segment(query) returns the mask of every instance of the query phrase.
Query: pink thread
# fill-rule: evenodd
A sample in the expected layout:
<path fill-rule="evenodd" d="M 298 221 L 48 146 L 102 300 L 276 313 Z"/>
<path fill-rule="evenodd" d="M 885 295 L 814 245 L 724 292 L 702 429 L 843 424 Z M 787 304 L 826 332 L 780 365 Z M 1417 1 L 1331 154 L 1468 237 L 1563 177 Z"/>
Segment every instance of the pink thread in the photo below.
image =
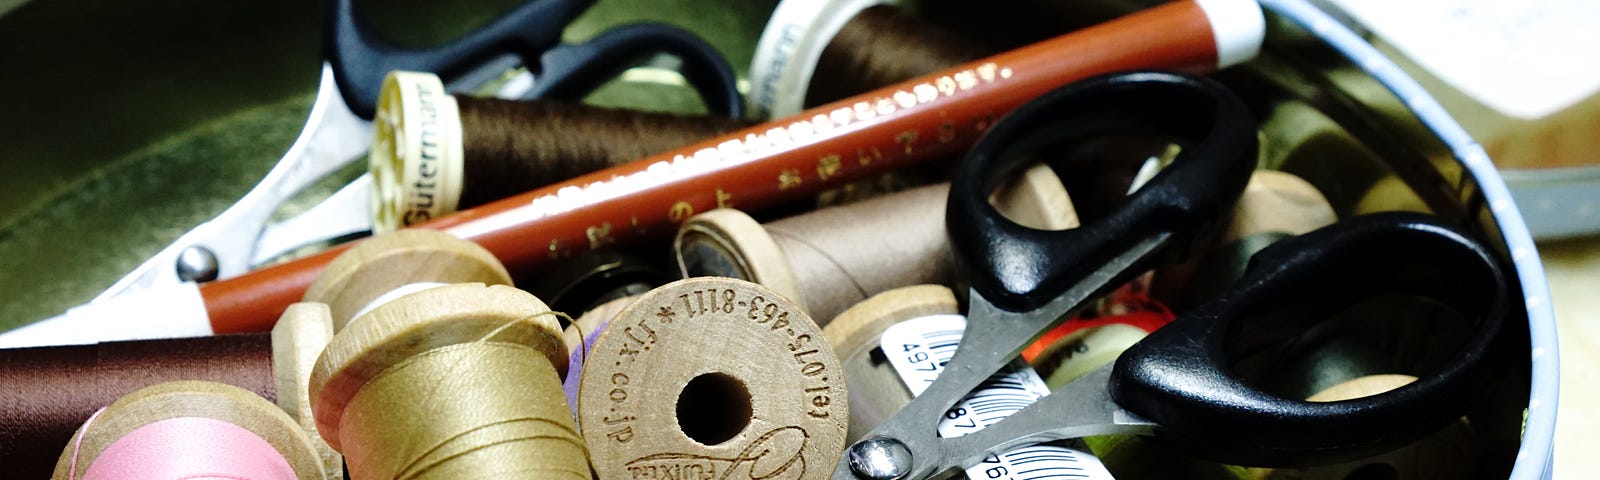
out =
<path fill-rule="evenodd" d="M 76 469 L 80 453 L 82 441 L 83 437 L 87 435 L 90 427 L 101 413 L 105 412 L 105 406 L 94 412 L 89 419 L 86 420 L 82 429 L 82 433 L 76 436 L 73 445 L 73 452 L 69 464 L 69 471 L 68 480 L 76 478 Z"/>
<path fill-rule="evenodd" d="M 173 480 L 204 479 L 247 480 L 296 480 L 295 472 L 284 457 L 266 441 L 248 430 L 230 423 L 208 418 L 185 417 L 158 421 L 138 428 L 113 442 L 88 468 L 82 480 Z"/>

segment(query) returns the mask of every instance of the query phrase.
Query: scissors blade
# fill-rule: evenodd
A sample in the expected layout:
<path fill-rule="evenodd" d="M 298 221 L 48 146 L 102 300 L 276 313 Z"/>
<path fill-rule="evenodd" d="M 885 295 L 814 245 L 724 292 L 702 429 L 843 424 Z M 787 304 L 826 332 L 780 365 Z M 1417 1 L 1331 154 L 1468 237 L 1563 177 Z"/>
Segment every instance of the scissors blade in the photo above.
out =
<path fill-rule="evenodd" d="M 197 284 L 190 282 L 156 284 L 136 291 L 75 307 L 60 315 L 0 334 L 0 348 L 13 348 L 54 345 L 89 344 L 100 342 L 149 338 L 172 338 L 206 336 L 214 333 Z"/>
<path fill-rule="evenodd" d="M 374 194 L 373 176 L 369 173 L 365 173 L 310 209 L 288 219 L 267 225 L 255 243 L 251 261 L 251 267 L 258 267 L 289 252 L 315 243 L 367 234 L 372 231 L 373 219 L 371 206 Z"/>
<path fill-rule="evenodd" d="M 184 256 L 214 258 L 215 274 L 201 277 L 226 278 L 245 273 L 251 267 L 250 256 L 258 235 L 281 202 L 327 175 L 362 157 L 371 144 L 371 124 L 355 115 L 344 102 L 335 85 L 331 65 L 324 62 L 317 96 L 306 124 L 296 142 L 268 174 L 239 201 L 211 220 L 191 230 L 139 266 L 90 302 L 100 302 L 136 291 L 182 284 L 191 280 L 180 276 L 179 261 Z"/>

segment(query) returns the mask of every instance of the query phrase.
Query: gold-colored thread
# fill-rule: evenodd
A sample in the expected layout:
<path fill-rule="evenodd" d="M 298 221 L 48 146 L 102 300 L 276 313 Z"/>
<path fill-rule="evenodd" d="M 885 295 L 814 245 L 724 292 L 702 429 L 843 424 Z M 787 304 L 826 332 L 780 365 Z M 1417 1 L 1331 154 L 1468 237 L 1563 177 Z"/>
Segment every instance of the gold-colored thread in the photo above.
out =
<path fill-rule="evenodd" d="M 544 478 L 564 476 L 577 479 L 589 479 L 586 450 L 574 424 L 559 385 L 556 369 L 545 355 L 528 346 L 488 340 L 505 327 L 500 328 L 480 340 L 434 348 L 404 360 L 379 373 L 350 400 L 341 426 L 345 452 L 351 471 L 370 478 L 418 479 L 433 478 L 497 478 L 507 475 L 537 472 Z M 541 313 L 507 324 L 512 325 L 538 317 Z"/>

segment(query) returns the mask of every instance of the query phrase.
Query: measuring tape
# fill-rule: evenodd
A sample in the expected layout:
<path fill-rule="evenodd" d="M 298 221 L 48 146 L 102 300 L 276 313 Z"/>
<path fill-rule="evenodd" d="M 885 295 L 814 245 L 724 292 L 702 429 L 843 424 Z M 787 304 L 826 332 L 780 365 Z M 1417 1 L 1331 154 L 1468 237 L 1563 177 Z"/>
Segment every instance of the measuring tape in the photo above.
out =
<path fill-rule="evenodd" d="M 966 317 L 959 315 L 945 314 L 914 318 L 888 327 L 880 337 L 882 351 L 913 396 L 919 395 L 936 380 L 954 355 L 966 328 Z M 939 435 L 948 438 L 969 434 L 995 424 L 1049 394 L 1050 390 L 1036 372 L 1019 358 L 1003 367 L 945 413 L 938 426 Z M 1108 480 L 1114 478 L 1095 455 L 1056 443 L 1046 443 L 1020 447 L 986 457 L 978 464 L 966 469 L 969 478 L 1014 480 L 1050 478 L 1081 478 Z"/>

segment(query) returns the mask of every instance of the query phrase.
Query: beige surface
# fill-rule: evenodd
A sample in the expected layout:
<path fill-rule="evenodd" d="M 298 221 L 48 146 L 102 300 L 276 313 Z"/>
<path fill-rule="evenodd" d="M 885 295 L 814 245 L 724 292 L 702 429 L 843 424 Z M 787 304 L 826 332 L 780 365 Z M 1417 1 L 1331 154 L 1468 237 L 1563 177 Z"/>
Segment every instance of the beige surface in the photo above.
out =
<path fill-rule="evenodd" d="M 1543 258 L 1558 324 L 1561 378 L 1558 419 L 1555 442 L 1555 480 L 1567 480 L 1600 478 L 1600 456 L 1595 455 L 1600 443 L 1594 432 L 1600 427 L 1600 375 L 1600 296 L 1595 295 L 1600 287 L 1600 237 L 1540 244 L 1539 249 Z"/>

